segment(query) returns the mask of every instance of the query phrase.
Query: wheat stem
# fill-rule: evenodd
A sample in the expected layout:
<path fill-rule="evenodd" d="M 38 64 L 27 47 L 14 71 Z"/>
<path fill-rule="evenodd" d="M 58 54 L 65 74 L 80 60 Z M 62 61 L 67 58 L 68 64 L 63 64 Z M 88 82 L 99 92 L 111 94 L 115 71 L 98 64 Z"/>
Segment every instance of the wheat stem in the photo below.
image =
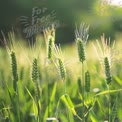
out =
<path fill-rule="evenodd" d="M 82 89 L 83 101 L 83 114 L 85 110 L 85 103 L 84 105 L 85 97 L 85 89 L 84 76 L 84 62 L 82 62 Z M 85 118 L 84 117 L 84 113 L 83 116 L 83 122 Z"/>
<path fill-rule="evenodd" d="M 87 93 L 90 92 L 90 75 L 89 71 L 86 71 L 85 74 L 85 90 Z"/>
<path fill-rule="evenodd" d="M 109 61 L 107 56 L 106 58 L 105 56 L 104 61 L 105 68 L 106 82 L 109 93 L 108 94 L 108 121 L 111 122 L 110 111 L 111 107 L 110 100 L 110 86 L 109 86 L 112 81 L 111 73 Z"/>
<path fill-rule="evenodd" d="M 40 101 L 40 91 L 38 78 L 39 78 L 38 66 L 37 59 L 35 58 L 33 59 L 32 68 L 32 81 L 33 79 L 35 90 L 34 88 L 35 92 L 36 101 L 38 112 L 37 121 L 39 122 L 40 120 L 40 103 L 39 105 Z"/>
<path fill-rule="evenodd" d="M 107 85 L 109 91 L 108 96 L 108 122 L 111 122 L 111 118 L 110 113 L 111 115 L 111 110 L 109 109 L 111 109 L 110 96 L 110 87 L 111 86 Z"/>

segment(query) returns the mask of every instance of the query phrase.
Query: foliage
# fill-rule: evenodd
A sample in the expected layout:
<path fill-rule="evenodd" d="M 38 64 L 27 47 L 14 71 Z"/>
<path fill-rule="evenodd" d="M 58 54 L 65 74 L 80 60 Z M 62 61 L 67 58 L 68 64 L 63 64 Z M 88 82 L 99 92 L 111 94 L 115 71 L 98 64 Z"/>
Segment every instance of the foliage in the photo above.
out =
<path fill-rule="evenodd" d="M 102 69 L 100 64 L 95 55 L 91 54 L 95 54 L 92 47 L 91 48 L 91 43 L 87 44 L 86 43 L 85 52 L 87 59 L 87 63 L 85 58 L 82 62 L 78 61 L 78 55 L 77 49 L 74 44 L 66 47 L 61 48 L 66 51 L 64 56 L 59 45 L 52 48 L 52 58 L 47 58 L 48 52 L 47 54 L 44 44 L 41 48 L 41 50 L 39 53 L 40 47 L 40 39 L 39 42 L 35 43 L 34 49 L 31 50 L 26 47 L 19 44 L 14 44 L 14 50 L 7 55 L 6 50 L 0 48 L 0 58 L 1 56 L 0 65 L 0 122 L 7 122 L 44 122 L 54 121 L 58 122 L 60 121 L 67 122 L 84 122 L 82 121 L 91 122 L 100 122 L 107 121 L 111 122 L 110 119 L 113 121 L 121 121 L 122 109 L 121 103 L 122 99 L 122 87 L 121 89 L 122 82 L 121 71 L 117 72 L 121 65 L 117 62 L 113 62 L 114 74 L 112 71 L 112 67 L 108 67 L 104 70 L 111 70 L 112 76 L 112 80 L 111 84 L 108 89 L 106 82 L 105 75 L 108 76 L 108 74 Z M 14 60 L 16 56 L 16 61 L 10 65 L 12 55 L 12 58 L 14 53 Z M 65 59 L 70 63 L 66 64 Z M 13 86 L 13 82 L 17 84 Z M 12 66 L 12 69 L 8 68 Z M 82 70 L 83 65 L 84 69 Z"/>

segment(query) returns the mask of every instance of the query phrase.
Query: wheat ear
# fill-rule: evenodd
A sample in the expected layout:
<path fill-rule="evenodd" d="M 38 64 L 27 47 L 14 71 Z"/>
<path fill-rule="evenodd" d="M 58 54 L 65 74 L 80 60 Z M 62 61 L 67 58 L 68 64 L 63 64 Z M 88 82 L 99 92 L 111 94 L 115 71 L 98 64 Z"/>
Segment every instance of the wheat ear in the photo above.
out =
<path fill-rule="evenodd" d="M 12 69 L 13 83 L 13 87 L 15 91 L 17 90 L 17 86 L 18 78 L 17 67 L 17 63 L 15 53 L 12 51 L 10 55 L 11 59 L 11 65 Z"/>

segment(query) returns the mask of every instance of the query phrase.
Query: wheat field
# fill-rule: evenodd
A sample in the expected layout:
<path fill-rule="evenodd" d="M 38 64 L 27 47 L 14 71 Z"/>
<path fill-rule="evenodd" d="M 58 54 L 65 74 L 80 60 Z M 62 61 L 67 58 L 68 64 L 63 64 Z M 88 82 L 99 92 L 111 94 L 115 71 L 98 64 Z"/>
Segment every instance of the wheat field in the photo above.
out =
<path fill-rule="evenodd" d="M 97 40 L 88 40 L 86 34 L 87 36 L 87 27 L 81 29 L 84 29 L 85 38 L 84 39 L 80 33 L 81 30 L 76 30 L 76 40 L 72 43 L 68 45 L 56 45 L 55 36 L 49 32 L 53 30 L 49 30 L 48 34 L 45 30 L 45 40 L 40 35 L 34 45 L 28 46 L 20 40 L 18 42 L 11 32 L 12 38 L 9 38 L 8 42 L 4 40 L 5 47 L 0 49 L 0 122 L 55 122 L 122 122 L 122 104 L 121 106 L 122 98 L 122 73 L 121 69 L 122 65 L 121 61 L 122 57 L 121 42 L 121 38 L 117 38 L 115 45 L 113 46 L 114 41 L 110 42 L 105 39 L 105 36 L 103 36 Z"/>

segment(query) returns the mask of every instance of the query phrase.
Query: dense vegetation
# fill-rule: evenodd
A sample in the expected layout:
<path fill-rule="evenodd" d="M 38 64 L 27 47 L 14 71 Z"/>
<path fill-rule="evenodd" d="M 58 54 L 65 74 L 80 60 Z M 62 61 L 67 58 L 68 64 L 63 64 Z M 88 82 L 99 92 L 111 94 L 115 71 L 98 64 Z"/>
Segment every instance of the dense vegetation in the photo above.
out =
<path fill-rule="evenodd" d="M 61 46 L 55 44 L 55 28 L 45 30 L 44 33 L 45 41 L 41 38 L 37 38 L 36 42 L 28 48 L 25 44 L 18 42 L 13 33 L 9 33 L 9 40 L 4 38 L 3 42 L 6 48 L 0 48 L 0 110 L 0 122 L 43 122 L 48 121 L 75 122 L 79 122 L 83 121 L 90 122 L 101 122 L 105 121 L 112 122 L 118 122 L 122 121 L 122 107 L 121 103 L 122 99 L 122 91 L 121 60 L 121 50 L 119 46 L 120 43 L 116 43 L 114 48 L 114 42 L 111 43 L 109 39 L 106 39 L 104 34 L 99 41 L 91 42 L 87 41 L 88 39 L 88 30 L 90 29 L 83 24 L 75 30 L 75 34 L 76 38 L 74 43 L 69 46 Z"/>

